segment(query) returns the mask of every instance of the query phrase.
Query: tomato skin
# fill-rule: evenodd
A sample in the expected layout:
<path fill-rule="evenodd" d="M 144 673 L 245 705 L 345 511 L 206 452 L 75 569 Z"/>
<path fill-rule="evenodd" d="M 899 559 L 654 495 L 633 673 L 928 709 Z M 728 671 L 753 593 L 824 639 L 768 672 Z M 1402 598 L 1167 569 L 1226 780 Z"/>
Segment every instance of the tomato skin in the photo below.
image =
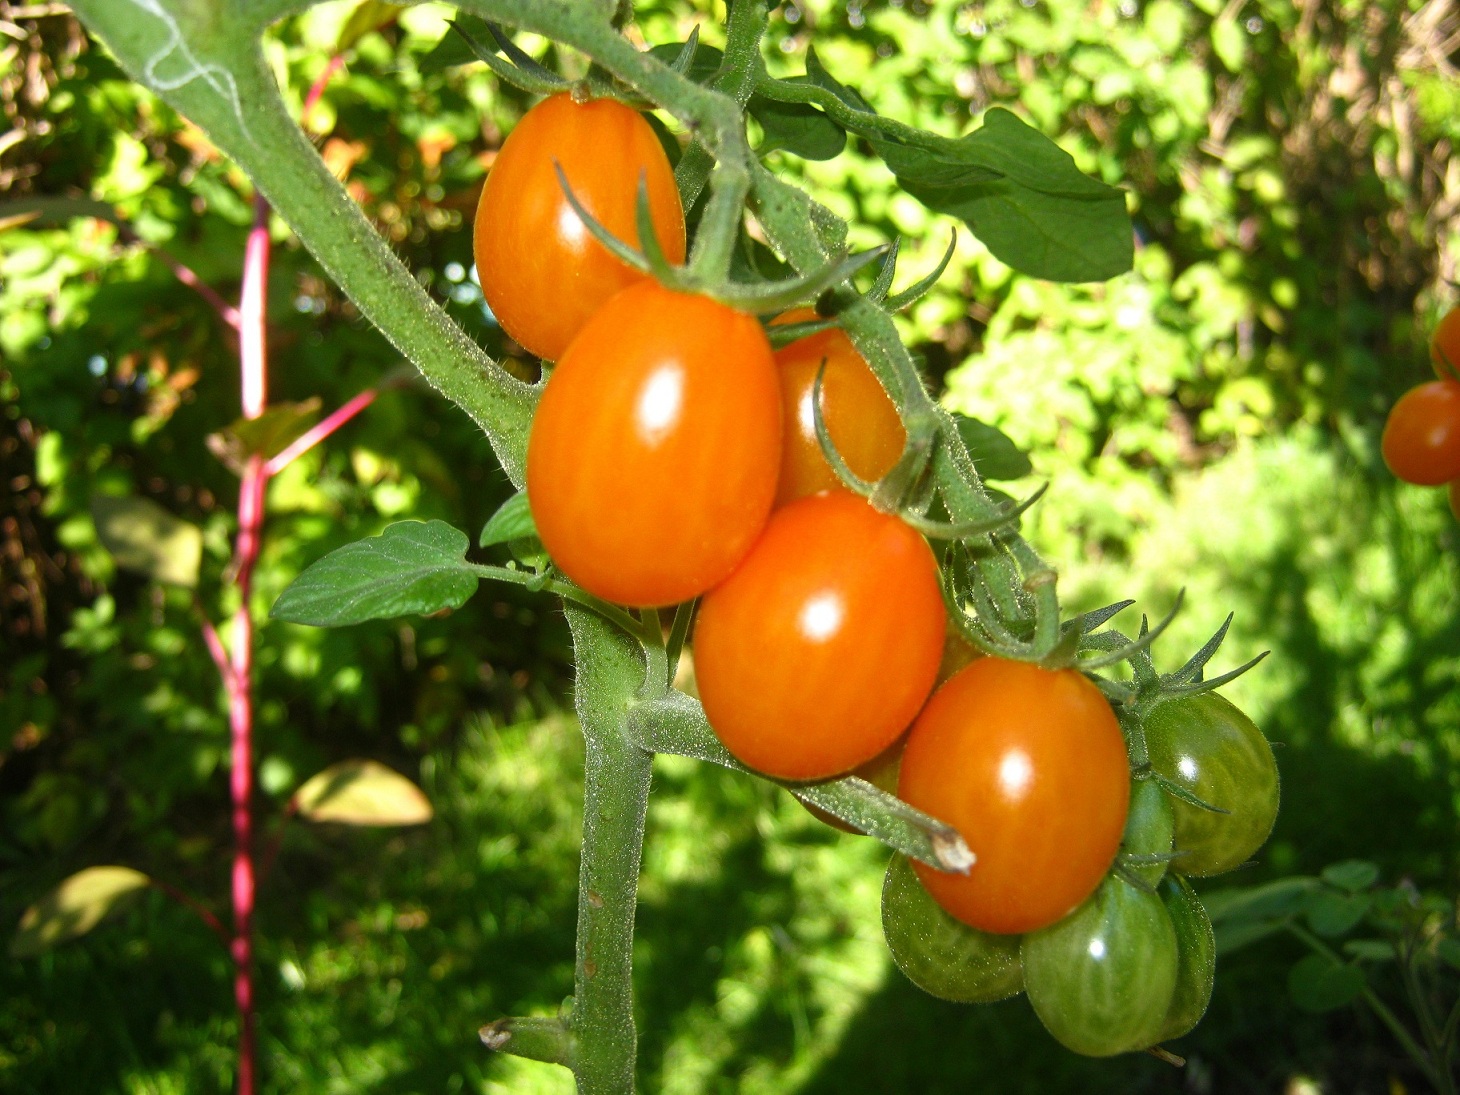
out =
<path fill-rule="evenodd" d="M 894 856 L 885 875 L 881 906 L 883 929 L 888 948 L 898 969 L 922 990 L 942 999 L 966 1003 L 987 1003 L 1011 997 L 1023 990 L 1019 937 L 980 932 L 962 923 L 942 909 L 920 884 L 908 858 L 899 854 Z"/>
<path fill-rule="evenodd" d="M 850 469 L 861 479 L 873 483 L 890 472 L 903 450 L 907 437 L 896 408 L 867 363 L 842 330 L 835 328 L 790 343 L 775 353 L 782 389 L 785 429 L 781 470 L 777 491 L 777 505 L 842 484 L 822 454 L 816 434 L 813 405 L 816 378 L 824 360 L 825 370 L 822 380 L 822 414 L 834 446 Z M 778 317 L 776 323 L 801 322 L 818 318 L 815 312 L 802 308 Z"/>
<path fill-rule="evenodd" d="M 1271 747 L 1253 722 L 1229 701 L 1212 692 L 1162 701 L 1144 717 L 1143 725 L 1151 766 L 1158 774 L 1190 791 L 1199 800 L 1229 812 L 1221 815 L 1172 797 L 1171 806 L 1175 821 L 1174 849 L 1181 854 L 1171 869 L 1200 878 L 1223 873 L 1242 864 L 1262 846 L 1274 825 L 1279 803 L 1279 775 Z"/>
<path fill-rule="evenodd" d="M 535 413 L 527 453 L 527 491 L 538 534 L 557 567 L 586 590 L 609 601 L 639 607 L 670 605 L 695 597 L 726 577 L 754 543 L 771 508 L 780 448 L 780 403 L 770 347 L 757 320 L 702 296 L 674 292 L 646 279 L 620 292 L 589 321 L 550 376 Z"/>
<path fill-rule="evenodd" d="M 616 292 L 645 277 L 610 254 L 588 231 L 569 204 L 553 164 L 560 165 L 578 201 L 617 238 L 638 246 L 635 205 L 640 176 L 645 180 L 655 232 L 669 261 L 682 264 L 685 254 L 685 222 L 669 159 L 647 121 L 633 109 L 609 98 L 577 103 L 565 92 L 544 99 L 524 115 L 498 151 L 481 195 L 474 225 L 474 255 L 486 302 L 507 333 L 535 355 L 556 361 L 592 314 Z"/>
<path fill-rule="evenodd" d="M 1460 478 L 1460 380 L 1439 380 L 1420 385 L 1404 394 L 1390 411 L 1382 436 L 1381 449 L 1386 464 L 1397 478 L 1417 485 L 1438 486 Z"/>
<path fill-rule="evenodd" d="M 1187 881 L 1174 873 L 1161 884 L 1160 894 L 1175 931 L 1178 947 L 1177 979 L 1172 998 L 1158 1041 L 1166 1041 L 1188 1034 L 1205 1014 L 1214 986 L 1216 953 L 1214 931 L 1205 908 Z"/>
<path fill-rule="evenodd" d="M 1437 376 L 1443 379 L 1460 379 L 1460 305 L 1452 308 L 1441 318 L 1432 334 L 1429 345 L 1431 360 Z"/>
<path fill-rule="evenodd" d="M 1126 822 L 1131 782 L 1124 741 L 1115 715 L 1097 687 L 1075 669 L 1052 670 L 995 657 L 982 657 L 961 670 L 936 692 L 914 724 L 904 751 L 898 796 L 958 829 L 978 859 L 967 877 L 913 864 L 924 885 L 946 910 L 974 928 L 997 933 L 1030 932 L 1061 919 L 1090 895 L 1115 859 Z"/>
<path fill-rule="evenodd" d="M 1175 931 L 1160 897 L 1140 890 L 1112 875 L 1070 916 L 1023 939 L 1021 951 L 1027 997 L 1046 1029 L 1064 1046 L 1082 1055 L 1102 1057 L 1144 1048 L 1155 1043 L 1161 1035 L 1177 982 L 1178 947 Z"/>
<path fill-rule="evenodd" d="M 884 751 L 906 729 L 931 689 L 943 649 L 945 616 L 935 557 L 923 538 L 895 515 L 878 512 L 866 501 L 846 491 L 831 491 L 800 499 L 777 510 L 744 562 L 701 601 L 693 640 L 699 689 L 708 721 L 729 751 L 748 766 L 769 775 L 792 780 L 822 779 L 844 773 Z"/>

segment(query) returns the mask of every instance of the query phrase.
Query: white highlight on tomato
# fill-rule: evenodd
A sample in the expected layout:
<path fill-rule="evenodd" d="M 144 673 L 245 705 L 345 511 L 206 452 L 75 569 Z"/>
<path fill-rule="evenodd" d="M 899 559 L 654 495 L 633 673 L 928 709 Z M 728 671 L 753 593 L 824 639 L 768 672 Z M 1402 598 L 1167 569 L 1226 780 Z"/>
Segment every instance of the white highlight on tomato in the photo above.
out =
<path fill-rule="evenodd" d="M 1015 800 L 1022 798 L 1033 777 L 1033 766 L 1027 754 L 1019 750 L 1013 750 L 1004 755 L 999 764 L 998 779 L 1000 790 L 1004 798 Z"/>
<path fill-rule="evenodd" d="M 800 613 L 799 620 L 800 629 L 805 636 L 816 641 L 825 641 L 834 636 L 840 628 L 844 615 L 844 606 L 836 593 L 824 593 L 816 596 L 807 602 Z"/>
<path fill-rule="evenodd" d="M 649 444 L 657 444 L 671 429 L 680 417 L 683 400 L 684 378 L 681 371 L 677 367 L 667 366 L 659 369 L 652 374 L 641 391 L 636 408 L 636 420 L 642 435 Z"/>

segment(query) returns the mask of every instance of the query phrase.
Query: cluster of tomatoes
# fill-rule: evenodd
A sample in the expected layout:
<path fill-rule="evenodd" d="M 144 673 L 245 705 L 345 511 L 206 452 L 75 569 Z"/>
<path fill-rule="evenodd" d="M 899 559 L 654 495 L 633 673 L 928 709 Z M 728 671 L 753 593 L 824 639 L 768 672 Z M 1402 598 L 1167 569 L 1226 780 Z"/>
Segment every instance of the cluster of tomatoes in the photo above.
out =
<path fill-rule="evenodd" d="M 1430 340 L 1431 359 L 1439 379 L 1414 387 L 1401 398 L 1390 411 L 1382 437 L 1381 448 L 1386 464 L 1397 478 L 1420 486 L 1447 486 L 1451 510 L 1460 521 L 1460 305 L 1442 317 Z"/>
<path fill-rule="evenodd" d="M 1194 876 L 1216 873 L 1246 859 L 1265 839 L 1276 811 L 1277 772 L 1262 734 L 1214 694 L 1155 699 L 1126 730 L 1098 687 L 1080 671 L 973 655 L 949 626 L 936 557 L 919 531 L 843 487 L 823 456 L 815 413 L 849 468 L 863 481 L 881 480 L 896 464 L 907 440 L 895 407 L 846 335 L 833 327 L 773 350 L 762 322 L 703 293 L 668 286 L 614 258 L 588 231 L 564 191 L 614 235 L 639 244 L 634 201 L 642 184 L 659 247 L 673 264 L 685 259 L 685 226 L 671 167 L 647 121 L 614 100 L 579 102 L 564 92 L 533 107 L 503 143 L 483 192 L 475 227 L 476 260 L 486 300 L 508 334 L 553 365 L 534 417 L 527 455 L 527 496 L 538 534 L 557 568 L 588 592 L 616 604 L 649 610 L 700 599 L 692 640 L 699 693 L 710 723 L 729 751 L 752 769 L 787 781 L 814 781 L 874 767 L 903 800 L 959 829 L 977 858 L 963 877 L 896 859 L 884 895 L 884 925 L 897 963 L 926 989 L 959 1000 L 994 1000 L 1024 989 L 1054 1036 L 1080 1052 L 1105 1054 L 1140 1048 L 1189 1029 L 1204 1010 L 1211 983 L 1212 931 L 1198 900 L 1167 864 Z M 1133 732 L 1150 758 L 1133 782 L 1127 740 Z M 790 312 L 773 323 L 816 319 L 814 312 Z"/>

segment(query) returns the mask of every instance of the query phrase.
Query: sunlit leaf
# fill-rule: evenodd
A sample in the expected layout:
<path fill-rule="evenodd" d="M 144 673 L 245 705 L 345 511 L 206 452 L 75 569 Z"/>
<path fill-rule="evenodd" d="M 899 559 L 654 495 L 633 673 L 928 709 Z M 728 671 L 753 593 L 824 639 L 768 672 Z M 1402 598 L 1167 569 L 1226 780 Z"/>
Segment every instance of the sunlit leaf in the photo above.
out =
<path fill-rule="evenodd" d="M 88 933 L 127 898 L 149 885 L 149 877 L 134 869 L 122 866 L 98 866 L 85 869 L 69 877 L 23 914 L 10 948 L 14 957 L 26 957 L 38 954 L 58 944 Z"/>
<path fill-rule="evenodd" d="M 256 455 L 269 459 L 281 452 L 314 424 L 321 405 L 320 397 L 312 397 L 303 401 L 271 405 L 263 414 L 253 418 L 239 418 L 225 428 L 207 436 L 208 449 L 236 474 L 241 474 L 249 457 Z"/>
<path fill-rule="evenodd" d="M 361 826 L 390 826 L 420 824 L 429 821 L 433 815 L 432 806 L 422 791 L 410 780 L 384 765 L 368 759 L 350 759 L 330 766 L 309 779 L 295 792 L 294 800 L 300 816 L 315 822 L 331 822 Z"/>
<path fill-rule="evenodd" d="M 470 542 L 466 535 L 443 521 L 410 521 L 391 524 L 380 534 L 339 548 L 308 567 L 279 597 L 270 612 L 271 618 L 316 626 L 342 626 L 375 619 L 430 613 L 462 605 L 477 588 L 478 576 L 465 558 Z"/>
<path fill-rule="evenodd" d="M 89 506 L 99 538 L 119 567 L 143 573 L 154 581 L 188 587 L 196 587 L 201 560 L 203 534 L 196 526 L 179 518 L 151 500 L 134 496 L 94 495 Z"/>
<path fill-rule="evenodd" d="M 392 23 L 403 10 L 404 6 L 376 0 L 361 0 L 341 27 L 336 45 L 336 52 L 343 54 L 349 50 L 366 34 Z"/>
<path fill-rule="evenodd" d="M 986 479 L 1003 480 L 1016 479 L 1028 475 L 1033 468 L 1028 457 L 1005 433 L 995 427 L 972 417 L 960 414 L 955 416 L 959 433 L 980 475 Z"/>

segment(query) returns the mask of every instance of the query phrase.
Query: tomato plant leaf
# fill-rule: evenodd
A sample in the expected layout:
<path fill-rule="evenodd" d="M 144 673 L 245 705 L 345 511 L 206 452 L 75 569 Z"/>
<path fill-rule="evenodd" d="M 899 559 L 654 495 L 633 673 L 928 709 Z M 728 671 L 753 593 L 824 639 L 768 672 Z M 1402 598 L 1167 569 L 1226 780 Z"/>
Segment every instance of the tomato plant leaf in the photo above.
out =
<path fill-rule="evenodd" d="M 704 84 L 709 82 L 719 71 L 723 61 L 723 53 L 719 48 L 699 42 L 696 32 L 692 56 L 686 61 L 685 56 L 691 41 L 659 43 L 649 50 L 650 55 L 675 69 L 695 83 Z"/>
<path fill-rule="evenodd" d="M 1363 973 L 1357 966 L 1335 962 L 1324 954 L 1310 954 L 1301 959 L 1288 973 L 1288 990 L 1295 1004 L 1302 1010 L 1318 1013 L 1334 1010 L 1350 1002 L 1364 990 L 1366 983 Z"/>
<path fill-rule="evenodd" d="M 1349 860 L 1330 865 L 1321 872 L 1322 879 L 1332 885 L 1353 893 L 1368 889 L 1378 880 L 1380 873 L 1379 868 L 1371 862 L 1360 860 Z"/>
<path fill-rule="evenodd" d="M 335 51 L 342 54 L 352 49 L 357 42 L 367 34 L 392 23 L 404 9 L 404 5 L 388 3 L 383 0 L 361 0 L 341 27 L 337 39 Z"/>
<path fill-rule="evenodd" d="M 746 110 L 762 127 L 764 139 L 756 151 L 761 157 L 774 150 L 785 151 L 807 160 L 829 160 L 840 154 L 846 145 L 846 131 L 822 111 L 808 104 L 779 102 L 762 96 L 753 96 L 747 104 Z"/>
<path fill-rule="evenodd" d="M 1285 929 L 1286 921 L 1280 919 L 1266 920 L 1239 921 L 1215 926 L 1214 931 L 1216 951 L 1219 956 L 1226 957 L 1251 944 Z"/>
<path fill-rule="evenodd" d="M 293 801 L 301 817 L 317 822 L 331 822 L 360 826 L 390 826 L 420 824 L 429 821 L 434 814 L 430 802 L 415 783 L 384 765 L 369 759 L 350 759 L 330 766 L 309 779 L 294 794 Z"/>
<path fill-rule="evenodd" d="M 9 949 L 13 957 L 28 957 L 41 953 L 60 943 L 86 934 L 125 900 L 150 884 L 148 876 L 132 868 L 121 866 L 99 866 L 87 868 L 70 876 L 38 902 L 25 910 Z"/>
<path fill-rule="evenodd" d="M 1032 472 L 1032 465 L 1028 457 L 1009 437 L 996 427 L 968 415 L 956 414 L 955 419 L 959 433 L 980 475 L 985 479 L 1008 480 L 1021 478 Z"/>
<path fill-rule="evenodd" d="M 427 522 L 408 521 L 391 524 L 380 534 L 337 549 L 311 565 L 283 592 L 270 611 L 271 618 L 316 626 L 343 626 L 368 620 L 429 613 L 462 605 L 477 588 L 478 575 L 464 557 L 470 542 L 466 534 L 439 520 Z"/>
<path fill-rule="evenodd" d="M 497 544 L 537 536 L 537 531 L 531 512 L 526 491 L 521 489 L 499 507 L 484 526 L 479 537 L 478 545 L 483 548 Z"/>
<path fill-rule="evenodd" d="M 203 535 L 198 527 L 179 518 L 149 499 L 133 496 L 94 495 L 89 506 L 100 541 L 112 556 L 118 567 L 142 573 L 154 581 L 191 588 L 196 586 L 201 562 Z"/>
<path fill-rule="evenodd" d="M 1460 972 L 1460 940 L 1449 938 L 1438 941 L 1437 952 L 1440 958 L 1454 969 Z"/>

